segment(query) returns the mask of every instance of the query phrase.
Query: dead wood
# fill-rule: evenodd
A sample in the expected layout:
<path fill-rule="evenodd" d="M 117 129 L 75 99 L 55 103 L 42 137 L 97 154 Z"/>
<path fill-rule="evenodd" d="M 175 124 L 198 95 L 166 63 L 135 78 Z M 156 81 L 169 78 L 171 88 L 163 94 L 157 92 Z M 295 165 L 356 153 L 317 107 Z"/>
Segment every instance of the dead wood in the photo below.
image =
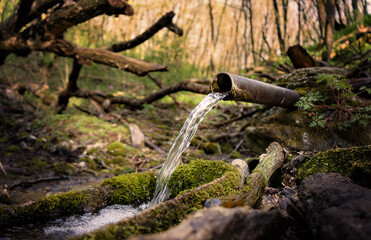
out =
<path fill-rule="evenodd" d="M 240 137 L 244 135 L 244 132 L 228 132 L 226 133 L 217 134 L 209 136 L 208 135 L 208 140 L 210 140 L 212 142 L 216 142 L 220 140 L 221 139 L 227 139 L 236 137 Z"/>
<path fill-rule="evenodd" d="M 172 20 L 175 15 L 176 14 L 172 11 L 171 11 L 162 16 L 158 21 L 146 30 L 141 34 L 137 36 L 133 39 L 128 41 L 114 44 L 107 49 L 114 52 L 119 52 L 127 50 L 135 47 L 139 45 L 147 40 L 153 36 L 164 27 L 168 27 L 173 32 L 180 36 L 184 35 L 183 34 L 183 30 L 178 27 L 174 24 L 173 25 Z"/>
<path fill-rule="evenodd" d="M 173 85 L 167 87 L 160 90 L 149 95 L 143 99 L 139 99 L 124 97 L 117 96 L 110 99 L 111 104 L 124 104 L 130 107 L 135 109 L 139 109 L 143 107 L 144 104 L 149 104 L 166 96 L 170 94 L 175 93 L 181 91 L 188 91 L 196 93 L 205 94 L 209 92 L 208 86 L 195 83 L 193 83 L 186 81 L 181 81 L 183 82 L 173 84 Z"/>
<path fill-rule="evenodd" d="M 315 65 L 315 61 L 303 47 L 299 45 L 289 47 L 287 53 L 291 61 L 296 69 L 303 68 L 314 67 Z"/>
<path fill-rule="evenodd" d="M 144 104 L 150 104 L 170 94 L 175 93 L 181 91 L 188 91 L 196 93 L 205 94 L 209 92 L 208 86 L 200 84 L 183 81 L 184 82 L 177 83 L 159 90 L 159 91 L 153 93 L 144 98 L 140 99 L 127 97 L 117 96 L 112 97 L 100 91 L 79 89 L 75 91 L 69 92 L 65 92 L 65 96 L 62 91 L 59 97 L 58 104 L 61 106 L 57 110 L 58 113 L 64 110 L 62 107 L 67 105 L 62 104 L 65 103 L 65 99 L 72 97 L 89 98 L 94 99 L 98 104 L 102 105 L 104 104 L 106 109 L 113 104 L 124 104 L 133 110 L 142 108 Z"/>
<path fill-rule="evenodd" d="M 133 39 L 125 42 L 114 44 L 100 54 L 94 54 L 89 57 L 85 55 L 81 56 L 81 54 L 75 58 L 72 71 L 70 75 L 69 82 L 70 83 L 77 87 L 71 88 L 67 87 L 67 89 L 60 93 L 58 104 L 57 112 L 61 112 L 65 110 L 72 92 L 78 90 L 77 83 L 76 83 L 82 66 L 82 62 L 91 61 L 104 64 L 109 65 L 112 67 L 116 67 L 123 70 L 134 73 L 140 76 L 148 75 L 156 84 L 158 86 L 161 88 L 163 87 L 159 81 L 151 76 L 148 72 L 157 71 L 163 71 L 167 70 L 165 66 L 157 65 L 146 66 L 150 68 L 144 71 L 141 71 L 146 63 L 141 60 L 138 65 L 133 65 L 136 59 L 126 58 L 126 60 L 131 60 L 131 64 L 127 63 L 119 66 L 111 60 L 106 64 L 106 61 L 100 62 L 103 60 L 101 55 L 104 53 L 104 55 L 110 55 L 112 57 L 108 59 L 110 59 L 118 55 L 113 53 L 109 54 L 109 52 L 119 52 L 127 50 L 135 47 L 148 40 L 163 28 L 171 26 L 173 32 L 174 32 L 180 36 L 182 36 L 183 32 L 184 31 L 171 22 L 175 14 L 173 11 L 167 13 L 163 16 L 154 24 L 142 33 Z M 172 96 L 171 96 L 174 100 L 176 104 L 177 103 L 176 99 Z M 154 67 L 151 71 L 151 66 Z"/>
<path fill-rule="evenodd" d="M 150 148 L 156 151 L 161 154 L 164 154 L 168 153 L 153 143 L 147 138 L 145 140 L 145 144 Z M 161 166 L 163 165 L 161 164 L 160 164 Z"/>
<path fill-rule="evenodd" d="M 241 114 L 241 115 L 231 119 L 220 122 L 216 124 L 213 125 L 217 127 L 218 127 L 229 124 L 233 122 L 237 121 L 241 119 L 253 116 L 257 111 L 256 109 L 251 111 L 250 111 L 244 114 Z"/>
<path fill-rule="evenodd" d="M 276 82 L 278 79 L 279 78 L 271 74 L 265 73 L 260 73 L 262 74 L 258 74 L 258 76 L 266 78 L 274 82 Z"/>
<path fill-rule="evenodd" d="M 248 191 L 243 191 L 240 194 L 222 199 L 222 206 L 226 207 L 249 206 L 253 207 L 259 204 L 259 201 L 264 192 L 265 187 L 268 185 L 270 178 L 275 171 L 282 166 L 283 162 L 285 158 L 284 151 L 281 145 L 276 142 L 271 143 L 267 149 L 267 153 L 260 156 L 260 161 L 256 168 L 254 169 L 253 173 L 249 175 L 247 179 Z"/>

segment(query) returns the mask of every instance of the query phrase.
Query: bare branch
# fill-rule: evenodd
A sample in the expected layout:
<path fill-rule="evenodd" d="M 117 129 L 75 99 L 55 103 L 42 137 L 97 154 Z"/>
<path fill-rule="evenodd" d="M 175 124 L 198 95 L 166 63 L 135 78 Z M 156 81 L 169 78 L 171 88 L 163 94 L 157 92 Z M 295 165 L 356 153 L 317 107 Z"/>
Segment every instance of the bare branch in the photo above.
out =
<path fill-rule="evenodd" d="M 173 11 L 167 13 L 163 16 L 154 24 L 149 28 L 146 30 L 141 34 L 137 36 L 133 39 L 128 41 L 115 44 L 114 44 L 107 49 L 114 52 L 118 52 L 133 48 L 139 45 L 147 40 L 153 36 L 164 27 L 167 27 L 172 31 L 180 36 L 184 33 L 181 29 L 171 22 L 175 14 Z"/>

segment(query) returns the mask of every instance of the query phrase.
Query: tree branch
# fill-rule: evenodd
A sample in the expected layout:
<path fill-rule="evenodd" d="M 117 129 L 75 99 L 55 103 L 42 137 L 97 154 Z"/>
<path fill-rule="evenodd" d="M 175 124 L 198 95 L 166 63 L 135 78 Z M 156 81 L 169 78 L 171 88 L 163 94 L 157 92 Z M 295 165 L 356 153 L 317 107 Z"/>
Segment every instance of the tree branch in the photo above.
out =
<path fill-rule="evenodd" d="M 167 13 L 163 16 L 154 24 L 149 28 L 146 30 L 141 34 L 137 36 L 133 39 L 128 41 L 114 44 L 110 47 L 107 49 L 114 52 L 118 52 L 133 48 L 139 45 L 147 40 L 153 36 L 164 27 L 169 27 L 167 28 L 180 36 L 182 36 L 183 32 L 184 31 L 171 22 L 175 14 L 173 11 Z"/>

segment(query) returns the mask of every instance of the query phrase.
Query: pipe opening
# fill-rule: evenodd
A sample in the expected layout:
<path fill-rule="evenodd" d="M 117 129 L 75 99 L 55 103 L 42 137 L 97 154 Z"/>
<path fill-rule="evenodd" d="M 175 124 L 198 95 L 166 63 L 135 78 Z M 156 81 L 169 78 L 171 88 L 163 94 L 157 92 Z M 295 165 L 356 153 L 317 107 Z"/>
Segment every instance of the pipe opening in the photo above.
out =
<path fill-rule="evenodd" d="M 217 83 L 220 91 L 223 92 L 229 92 L 232 88 L 232 80 L 230 76 L 227 74 L 225 73 L 221 73 L 217 75 Z"/>

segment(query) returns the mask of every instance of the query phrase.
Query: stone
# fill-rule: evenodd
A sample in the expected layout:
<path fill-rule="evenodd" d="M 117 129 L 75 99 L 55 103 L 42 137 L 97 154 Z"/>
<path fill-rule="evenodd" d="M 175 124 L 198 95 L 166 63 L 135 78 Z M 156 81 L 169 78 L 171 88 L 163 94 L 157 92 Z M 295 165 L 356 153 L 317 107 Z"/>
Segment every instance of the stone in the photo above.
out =
<path fill-rule="evenodd" d="M 129 124 L 129 127 L 131 135 L 132 146 L 136 148 L 143 148 L 145 144 L 145 136 L 139 127 L 135 124 Z"/>
<path fill-rule="evenodd" d="M 299 199 L 298 208 L 302 212 L 307 223 L 313 235 L 313 239 L 322 239 L 331 240 L 346 239 L 363 240 L 370 239 L 371 233 L 371 190 L 352 183 L 349 179 L 335 173 L 326 174 L 320 173 L 306 178 L 299 187 Z"/>
<path fill-rule="evenodd" d="M 252 151 L 258 153 L 263 153 L 265 149 L 271 142 L 276 141 L 284 146 L 293 150 L 312 151 L 322 151 L 336 147 L 348 147 L 366 145 L 371 142 L 371 124 L 364 128 L 360 127 L 356 127 L 340 130 L 335 127 L 331 129 L 318 127 L 310 127 L 311 120 L 307 112 L 300 109 L 285 109 L 277 107 L 273 107 L 254 115 L 250 124 L 245 131 L 245 138 L 246 146 Z M 324 82 L 317 83 L 319 74 L 335 74 L 346 78 L 347 70 L 329 67 L 315 67 L 299 69 L 289 74 L 284 75 L 278 79 L 277 83 L 280 86 L 295 90 L 302 95 L 312 92 L 319 91 L 329 96 L 333 94 L 330 90 L 326 90 Z"/>

